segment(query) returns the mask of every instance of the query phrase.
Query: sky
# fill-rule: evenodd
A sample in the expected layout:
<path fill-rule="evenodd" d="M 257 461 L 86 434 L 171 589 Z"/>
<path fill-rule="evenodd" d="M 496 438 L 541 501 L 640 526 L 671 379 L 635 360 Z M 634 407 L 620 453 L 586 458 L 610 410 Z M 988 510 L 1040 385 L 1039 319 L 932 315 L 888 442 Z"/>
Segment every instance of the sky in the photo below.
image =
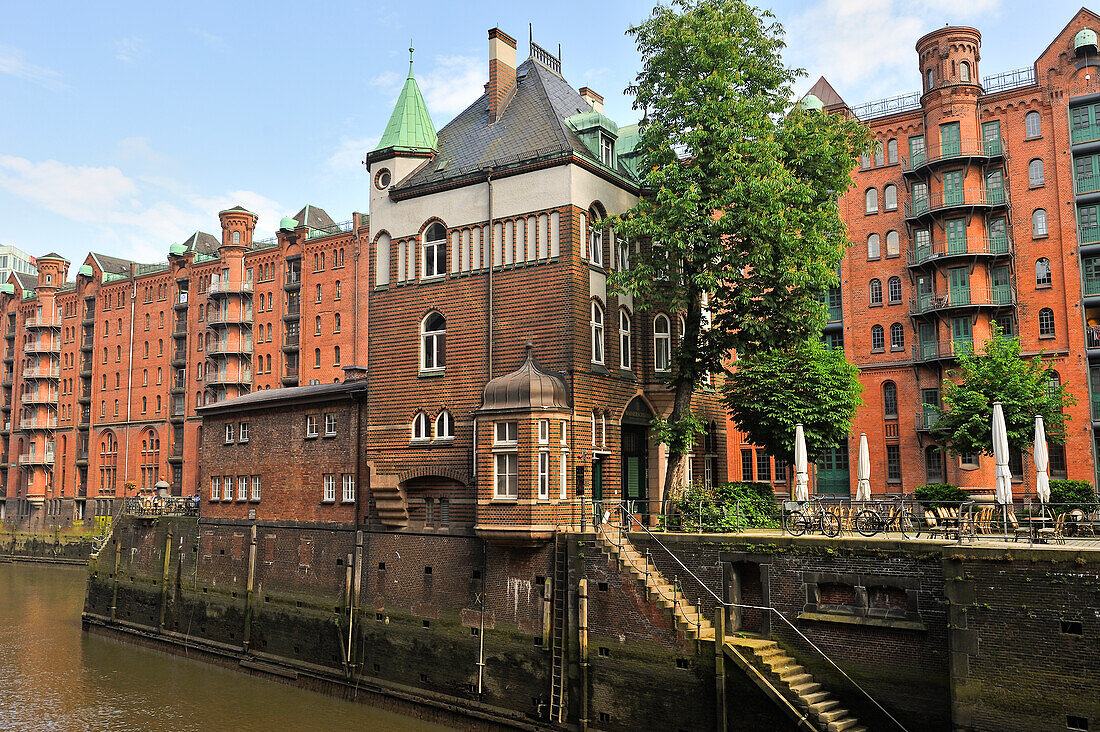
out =
<path fill-rule="evenodd" d="M 368 183 L 360 160 L 378 142 L 407 71 L 410 37 L 415 48 L 415 72 L 437 130 L 478 97 L 487 79 L 488 29 L 497 26 L 517 39 L 520 60 L 528 56 L 528 23 L 532 25 L 535 42 L 554 52 L 561 44 L 563 76 L 576 88 L 587 85 L 605 97 L 605 113 L 622 125 L 638 118 L 623 92 L 636 74 L 640 59 L 626 29 L 646 18 L 653 3 L 633 1 L 526 3 L 475 3 L 416 0 L 387 4 L 333 0 L 323 3 L 123 2 L 39 2 L 7 2 L 0 30 L 0 244 L 11 244 L 37 255 L 54 251 L 79 264 L 90 250 L 147 262 L 164 261 L 169 247 L 199 229 L 218 235 L 217 211 L 239 204 L 259 214 L 257 239 L 272 234 L 279 220 L 309 203 L 325 209 L 338 223 L 367 208 Z M 1030 65 L 1081 5 L 1065 1 L 967 0 L 776 0 L 767 7 L 786 30 L 786 62 L 808 72 L 795 91 L 802 92 L 823 74 L 850 105 L 918 90 L 920 82 L 914 43 L 922 34 L 948 23 L 977 26 L 983 33 L 982 76 Z"/>

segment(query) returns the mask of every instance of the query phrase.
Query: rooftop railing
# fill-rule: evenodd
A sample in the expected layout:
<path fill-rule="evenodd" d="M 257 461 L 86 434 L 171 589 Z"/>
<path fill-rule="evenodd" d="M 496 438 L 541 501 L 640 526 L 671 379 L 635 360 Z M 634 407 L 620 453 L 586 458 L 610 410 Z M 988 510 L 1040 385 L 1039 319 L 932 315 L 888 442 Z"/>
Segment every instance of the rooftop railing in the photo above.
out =
<path fill-rule="evenodd" d="M 982 82 L 982 86 L 986 94 L 992 93 L 1035 84 L 1036 80 L 1034 66 L 1012 70 L 985 77 Z"/>

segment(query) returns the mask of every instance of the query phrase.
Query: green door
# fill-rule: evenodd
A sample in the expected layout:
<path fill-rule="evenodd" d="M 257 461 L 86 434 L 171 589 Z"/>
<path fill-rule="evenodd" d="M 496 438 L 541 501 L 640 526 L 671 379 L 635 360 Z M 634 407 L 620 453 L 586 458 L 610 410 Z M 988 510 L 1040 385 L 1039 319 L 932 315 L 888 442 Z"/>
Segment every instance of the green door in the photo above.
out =
<path fill-rule="evenodd" d="M 925 149 L 925 137 L 922 135 L 909 138 L 910 164 L 910 169 L 924 164 L 926 158 Z"/>
<path fill-rule="evenodd" d="M 939 393 L 938 389 L 933 388 L 931 389 L 922 389 L 922 410 L 924 425 L 926 427 L 932 427 L 938 419 Z"/>
<path fill-rule="evenodd" d="M 960 127 L 958 121 L 940 125 L 941 142 L 942 158 L 953 157 L 961 155 L 960 134 Z"/>
<path fill-rule="evenodd" d="M 945 172 L 943 177 L 944 189 L 944 199 L 945 205 L 958 205 L 964 203 L 963 182 L 963 172 L 960 170 Z"/>
<path fill-rule="evenodd" d="M 603 486 L 603 465 L 602 460 L 595 460 L 592 465 L 592 497 L 594 501 L 600 501 L 604 498 L 602 492 Z"/>
<path fill-rule="evenodd" d="M 969 269 L 965 267 L 957 267 L 948 270 L 949 278 L 949 303 L 952 305 L 966 305 L 970 303 L 969 275 Z"/>
<path fill-rule="evenodd" d="M 930 231 L 927 229 L 917 229 L 914 233 L 916 263 L 920 263 L 926 261 L 931 258 L 932 252 Z"/>
<path fill-rule="evenodd" d="M 932 307 L 934 298 L 933 291 L 933 284 L 931 276 L 927 275 L 921 275 L 916 278 L 917 292 L 917 312 L 923 312 Z"/>
<path fill-rule="evenodd" d="M 967 252 L 965 219 L 960 219 L 945 220 L 945 230 L 947 246 L 947 254 L 964 254 Z"/>
<path fill-rule="evenodd" d="M 992 269 L 991 276 L 992 290 L 991 295 L 993 304 L 1005 305 L 1012 304 L 1011 292 L 1010 275 L 1008 266 L 999 266 Z"/>
<path fill-rule="evenodd" d="M 917 216 L 929 210 L 929 204 L 927 184 L 923 183 L 914 183 L 912 189 L 912 213 Z"/>
<path fill-rule="evenodd" d="M 984 150 L 986 155 L 993 156 L 1000 154 L 1001 150 L 1000 125 L 1000 121 L 983 122 L 982 129 Z"/>
<path fill-rule="evenodd" d="M 951 320 L 953 348 L 956 354 L 960 352 L 970 352 L 972 349 L 972 339 L 971 322 L 968 317 L 956 317 Z"/>
<path fill-rule="evenodd" d="M 992 205 L 999 205 L 1005 203 L 1004 180 L 1003 172 L 1000 169 L 989 172 L 986 176 L 986 198 L 988 203 Z"/>
<path fill-rule="evenodd" d="M 849 470 L 849 455 L 847 441 L 840 445 L 824 451 L 817 461 L 817 479 L 816 492 L 820 495 L 850 495 L 851 489 Z"/>
<path fill-rule="evenodd" d="M 1002 217 L 989 220 L 988 227 L 988 252 L 995 254 L 1004 254 L 1008 252 L 1008 241 L 1006 219 Z"/>
<path fill-rule="evenodd" d="M 623 470 L 622 475 L 622 494 L 624 499 L 631 501 L 642 500 L 647 497 L 646 482 L 647 444 L 646 427 L 623 424 L 621 436 Z"/>
<path fill-rule="evenodd" d="M 919 335 L 922 358 L 926 360 L 935 357 L 937 353 L 936 328 L 934 323 L 920 323 L 919 331 Z"/>

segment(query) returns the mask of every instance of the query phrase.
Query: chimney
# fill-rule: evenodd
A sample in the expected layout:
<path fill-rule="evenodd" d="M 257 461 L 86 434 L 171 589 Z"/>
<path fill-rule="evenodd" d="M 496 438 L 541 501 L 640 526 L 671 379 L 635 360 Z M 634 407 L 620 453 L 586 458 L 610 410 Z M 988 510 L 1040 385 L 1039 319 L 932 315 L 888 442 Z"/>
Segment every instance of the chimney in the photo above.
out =
<path fill-rule="evenodd" d="M 602 114 L 604 98 L 589 88 L 587 87 L 580 87 L 579 92 L 580 96 L 598 113 Z"/>
<path fill-rule="evenodd" d="M 486 87 L 489 97 L 489 123 L 496 122 L 514 93 L 516 85 L 516 41 L 498 28 L 489 29 L 489 81 Z"/>

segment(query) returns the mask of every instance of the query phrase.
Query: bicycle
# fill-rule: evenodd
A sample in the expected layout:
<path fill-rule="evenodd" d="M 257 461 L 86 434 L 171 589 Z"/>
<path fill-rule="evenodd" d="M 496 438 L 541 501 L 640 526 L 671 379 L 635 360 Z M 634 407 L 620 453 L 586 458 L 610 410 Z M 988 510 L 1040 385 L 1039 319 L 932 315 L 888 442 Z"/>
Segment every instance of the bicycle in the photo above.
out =
<path fill-rule="evenodd" d="M 789 501 L 784 504 L 783 526 L 785 531 L 794 536 L 801 536 L 808 532 L 820 531 L 824 535 L 831 538 L 839 535 L 841 530 L 840 520 L 834 512 L 817 501 L 809 502 L 803 505 L 796 502 Z"/>
<path fill-rule="evenodd" d="M 881 513 L 879 505 L 860 510 L 854 517 L 853 526 L 863 537 L 871 537 L 880 532 L 898 531 L 905 538 L 919 538 L 923 528 L 922 520 L 913 512 L 906 507 L 903 501 L 899 500 L 889 507 L 889 513 L 885 516 Z"/>

